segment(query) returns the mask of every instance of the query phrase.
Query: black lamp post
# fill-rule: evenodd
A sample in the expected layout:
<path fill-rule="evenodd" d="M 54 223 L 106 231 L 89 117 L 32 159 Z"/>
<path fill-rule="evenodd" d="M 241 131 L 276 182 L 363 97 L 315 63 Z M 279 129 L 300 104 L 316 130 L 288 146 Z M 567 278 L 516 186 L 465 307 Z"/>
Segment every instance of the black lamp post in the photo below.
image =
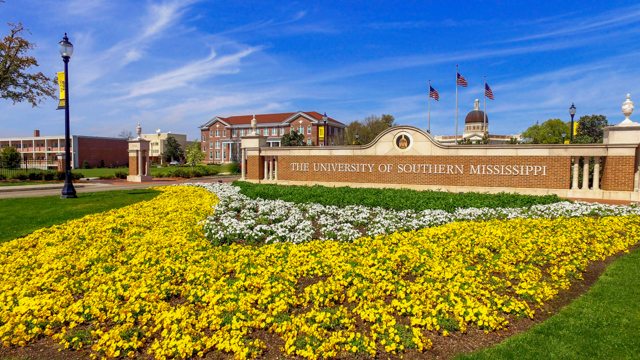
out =
<path fill-rule="evenodd" d="M 356 143 L 360 144 L 359 143 L 359 135 L 356 131 L 355 137 Z"/>
<path fill-rule="evenodd" d="M 571 120 L 570 137 L 570 143 L 574 142 L 573 141 L 574 131 L 574 115 L 575 115 L 577 110 L 573 103 L 569 109 L 569 112 L 571 116 Z"/>
<path fill-rule="evenodd" d="M 323 119 L 324 133 L 323 142 L 323 146 L 326 146 L 327 142 L 327 140 L 326 142 L 328 132 L 327 131 L 327 117 L 326 112 L 325 112 L 322 119 Z"/>
<path fill-rule="evenodd" d="M 73 53 L 73 45 L 68 40 L 67 33 L 59 44 L 59 51 L 63 59 L 65 70 L 65 82 L 64 86 L 65 96 L 65 183 L 63 188 L 61 197 L 62 199 L 73 198 L 77 198 L 76 192 L 71 181 L 70 156 L 71 156 L 70 149 L 69 111 L 69 95 L 68 72 L 68 63 L 70 58 Z"/>
<path fill-rule="evenodd" d="M 564 145 L 566 134 L 565 132 L 564 132 L 561 133 L 562 138 L 562 142 Z"/>

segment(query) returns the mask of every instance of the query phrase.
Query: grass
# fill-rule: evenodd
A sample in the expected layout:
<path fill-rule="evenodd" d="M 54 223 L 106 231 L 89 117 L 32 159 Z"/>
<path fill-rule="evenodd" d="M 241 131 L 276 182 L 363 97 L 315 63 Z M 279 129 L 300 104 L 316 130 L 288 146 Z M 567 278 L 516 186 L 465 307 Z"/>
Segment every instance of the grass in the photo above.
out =
<path fill-rule="evenodd" d="M 333 187 L 313 186 L 289 186 L 265 184 L 255 184 L 247 182 L 236 181 L 232 184 L 241 188 L 241 193 L 253 199 L 258 198 L 273 200 L 282 200 L 295 203 L 317 203 L 342 207 L 350 205 L 359 205 L 369 207 L 381 207 L 386 209 L 422 211 L 428 209 L 438 209 L 453 212 L 460 208 L 482 207 L 495 208 L 501 207 L 506 208 L 529 207 L 540 204 L 548 204 L 566 201 L 555 195 L 537 196 L 505 193 L 493 194 L 468 192 L 464 193 L 458 193 L 439 191 L 419 191 L 407 189 Z"/>
<path fill-rule="evenodd" d="M 79 193 L 77 199 L 62 199 L 58 196 L 27 198 L 0 199 L 0 243 L 24 236 L 36 230 L 50 226 L 63 223 L 69 220 L 80 218 L 86 215 L 114 209 L 153 198 L 160 193 L 154 190 L 141 189 L 137 190 L 125 190 L 85 193 Z"/>
<path fill-rule="evenodd" d="M 467 355 L 458 356 L 455 360 L 514 359 L 561 359 L 565 360 L 610 359 L 640 359 L 640 248 L 632 253 L 621 258 L 612 263 L 589 291 L 583 296 L 574 301 L 554 316 L 523 334 L 515 336 L 493 347 Z"/>
<path fill-rule="evenodd" d="M 22 182 L 9 182 L 3 183 L 5 182 L 0 182 L 0 186 L 14 186 L 31 185 L 35 185 L 54 184 L 61 184 L 65 183 L 63 181 L 55 182 L 41 182 L 29 181 L 26 181 Z"/>

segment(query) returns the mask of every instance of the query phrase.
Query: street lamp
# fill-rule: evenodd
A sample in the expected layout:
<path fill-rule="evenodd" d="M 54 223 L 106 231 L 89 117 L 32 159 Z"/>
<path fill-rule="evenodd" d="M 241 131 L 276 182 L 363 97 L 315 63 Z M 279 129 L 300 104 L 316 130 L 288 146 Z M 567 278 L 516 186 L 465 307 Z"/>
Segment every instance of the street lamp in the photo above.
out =
<path fill-rule="evenodd" d="M 77 198 L 76 192 L 71 181 L 70 156 L 70 141 L 69 118 L 69 95 L 68 72 L 68 63 L 74 49 L 72 44 L 68 40 L 67 33 L 59 43 L 59 51 L 63 59 L 65 70 L 65 82 L 64 86 L 65 96 L 65 183 L 63 188 L 61 197 L 62 199 L 73 198 Z"/>
<path fill-rule="evenodd" d="M 324 131 L 323 132 L 323 146 L 326 146 L 327 140 L 326 142 L 327 136 L 327 126 L 326 128 L 327 121 L 327 117 L 326 112 L 325 112 L 322 118 L 323 120 Z"/>
<path fill-rule="evenodd" d="M 359 135 L 356 131 L 355 138 L 356 141 L 359 145 Z"/>
<path fill-rule="evenodd" d="M 562 138 L 562 142 L 564 145 L 566 134 L 565 132 L 564 132 L 561 133 Z"/>
<path fill-rule="evenodd" d="M 574 128 L 574 115 L 575 115 L 577 110 L 573 103 L 569 109 L 569 112 L 571 116 L 571 120 L 570 137 L 570 142 L 571 144 L 573 140 Z"/>

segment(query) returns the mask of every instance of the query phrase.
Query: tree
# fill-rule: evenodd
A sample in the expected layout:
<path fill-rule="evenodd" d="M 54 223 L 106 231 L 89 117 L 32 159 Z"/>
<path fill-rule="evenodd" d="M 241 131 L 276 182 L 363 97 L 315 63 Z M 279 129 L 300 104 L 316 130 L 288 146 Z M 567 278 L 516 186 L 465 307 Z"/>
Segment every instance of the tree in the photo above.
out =
<path fill-rule="evenodd" d="M 354 121 L 349 124 L 346 129 L 344 138 L 336 139 L 345 144 L 367 144 L 374 140 L 380 133 L 389 128 L 396 125 L 393 115 L 383 114 L 381 116 L 373 115 L 368 116 L 363 119 L 362 122 L 358 121 Z M 358 134 L 358 139 L 356 142 L 355 135 Z"/>
<path fill-rule="evenodd" d="M 292 133 L 288 133 L 282 136 L 282 146 L 304 146 L 305 144 L 304 139 L 304 135 L 302 134 L 298 134 L 298 132 L 294 130 L 290 132 Z"/>
<path fill-rule="evenodd" d="M 201 143 L 196 139 L 192 144 L 188 145 L 185 150 L 186 162 L 192 166 L 192 168 L 197 165 L 200 164 L 205 157 L 205 155 L 202 151 L 201 147 Z"/>
<path fill-rule="evenodd" d="M 602 143 L 604 133 L 603 131 L 604 127 L 608 126 L 608 121 L 604 115 L 586 115 L 579 118 L 577 130 L 573 143 Z"/>
<path fill-rule="evenodd" d="M 16 24 L 8 23 L 11 28 L 11 34 L 5 37 L 0 43 L 0 98 L 12 100 L 14 104 L 18 102 L 27 101 L 34 107 L 41 103 L 45 99 L 49 97 L 56 99 L 55 92 L 56 90 L 57 78 L 51 79 L 47 77 L 41 72 L 31 74 L 26 71 L 33 66 L 37 67 L 38 63 L 35 58 L 26 55 L 27 51 L 32 50 L 36 45 L 20 36 L 25 32 L 30 32 L 20 23 Z"/>
<path fill-rule="evenodd" d="M 512 138 L 505 143 L 507 144 L 518 144 L 520 143 L 517 138 Z"/>
<path fill-rule="evenodd" d="M 559 119 L 550 119 L 541 124 L 537 121 L 535 125 L 529 127 L 526 131 L 521 134 L 526 143 L 539 144 L 561 144 L 563 140 L 562 133 L 565 132 L 565 140 L 570 134 L 570 125 Z"/>
<path fill-rule="evenodd" d="M 165 162 L 170 162 L 174 160 L 178 160 L 183 158 L 184 156 L 183 150 L 182 150 L 180 145 L 174 137 L 168 136 L 166 141 L 165 150 L 163 154 L 164 158 L 165 158 Z"/>
<path fill-rule="evenodd" d="M 124 129 L 116 136 L 119 138 L 130 140 L 134 138 L 133 135 L 132 131 L 131 131 Z"/>
<path fill-rule="evenodd" d="M 6 146 L 8 147 L 4 147 L 0 153 L 1 163 L 3 168 L 16 168 L 20 165 L 21 159 L 21 154 L 17 151 L 15 147 L 11 146 Z"/>

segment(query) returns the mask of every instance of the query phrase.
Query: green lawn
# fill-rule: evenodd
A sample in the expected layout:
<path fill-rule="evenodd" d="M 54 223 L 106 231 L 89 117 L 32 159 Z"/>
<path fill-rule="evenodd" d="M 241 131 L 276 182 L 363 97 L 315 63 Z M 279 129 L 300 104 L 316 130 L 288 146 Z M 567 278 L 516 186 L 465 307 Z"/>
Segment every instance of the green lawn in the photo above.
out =
<path fill-rule="evenodd" d="M 32 185 L 36 185 L 55 184 L 63 184 L 65 183 L 61 181 L 59 182 L 41 182 L 26 181 L 22 182 L 0 182 L 0 186 L 13 186 Z"/>
<path fill-rule="evenodd" d="M 160 193 L 154 190 L 140 189 L 142 190 L 125 190 L 85 193 L 79 193 L 77 199 L 62 199 L 58 196 L 53 196 L 30 198 L 0 199 L 0 243 L 24 236 L 36 230 L 82 217 L 89 214 L 110 210 L 153 198 Z"/>
<path fill-rule="evenodd" d="M 584 295 L 574 301 L 554 316 L 524 333 L 513 337 L 491 348 L 481 350 L 470 355 L 459 356 L 455 360 L 536 359 L 590 360 L 595 359 L 640 359 L 640 248 L 632 253 L 621 258 L 612 263 L 589 291 Z"/>

